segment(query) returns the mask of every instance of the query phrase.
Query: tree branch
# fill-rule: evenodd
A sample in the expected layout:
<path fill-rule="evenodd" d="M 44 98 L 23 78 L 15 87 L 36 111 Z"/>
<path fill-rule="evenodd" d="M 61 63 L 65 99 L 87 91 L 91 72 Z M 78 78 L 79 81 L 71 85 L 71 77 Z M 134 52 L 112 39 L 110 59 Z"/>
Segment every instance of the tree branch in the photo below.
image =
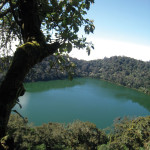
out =
<path fill-rule="evenodd" d="M 0 13 L 0 18 L 4 17 L 6 15 L 11 12 L 11 9 L 14 9 L 18 6 L 16 5 L 12 5 L 12 7 L 10 7 L 4 11 Z"/>
<path fill-rule="evenodd" d="M 12 3 L 12 0 L 9 0 L 9 4 L 10 4 L 11 11 L 15 20 L 18 25 L 20 25 L 20 22 L 19 22 L 14 10 L 14 7 Z"/>
<path fill-rule="evenodd" d="M 31 42 L 28 42 L 18 48 L 17 49 L 14 56 L 12 64 L 8 72 L 7 73 L 5 78 L 1 85 L 0 89 L 0 93 L 1 97 L 8 95 L 10 97 L 5 99 L 1 99 L 0 101 L 3 101 L 3 104 L 5 104 L 9 103 L 9 100 L 12 99 L 15 101 L 12 104 L 12 108 L 15 103 L 16 99 L 16 98 L 24 94 L 23 82 L 25 77 L 29 71 L 33 66 L 39 62 L 40 62 L 46 57 L 53 54 L 60 46 L 61 45 L 57 42 L 56 42 L 52 44 L 41 45 L 35 41 Z M 9 95 L 7 94 L 8 92 L 9 94 Z"/>
<path fill-rule="evenodd" d="M 11 12 L 11 8 L 9 8 L 3 12 L 0 13 L 0 18 L 4 17 L 6 15 L 10 12 Z"/>
<path fill-rule="evenodd" d="M 3 7 L 8 1 L 9 0 L 5 0 L 1 2 L 0 9 L 0 11 Z"/>
<path fill-rule="evenodd" d="M 17 49 L 14 55 L 13 61 L 5 77 L 5 78 L 1 84 L 0 89 L 0 130 L 1 136 L 2 138 L 5 134 L 8 121 L 11 110 L 15 105 L 19 96 L 23 96 L 25 91 L 23 84 L 24 79 L 27 74 L 32 67 L 39 62 L 40 62 L 46 57 L 53 54 L 55 52 L 56 52 L 60 45 L 58 42 L 51 44 L 45 44 L 45 45 L 35 42 L 37 41 L 31 41 L 33 42 L 28 42 L 18 48 Z"/>

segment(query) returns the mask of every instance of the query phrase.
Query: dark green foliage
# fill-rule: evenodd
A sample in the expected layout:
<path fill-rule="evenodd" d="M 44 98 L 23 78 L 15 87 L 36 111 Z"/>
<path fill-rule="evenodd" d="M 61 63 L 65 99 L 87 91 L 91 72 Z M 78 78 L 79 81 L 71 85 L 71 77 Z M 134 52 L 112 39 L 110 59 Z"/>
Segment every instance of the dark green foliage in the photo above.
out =
<path fill-rule="evenodd" d="M 15 150 L 72 150 L 110 150 L 150 150 L 150 116 L 146 117 L 140 117 L 132 119 L 125 118 L 121 120 L 117 119 L 116 120 L 113 127 L 107 135 L 105 132 L 97 128 L 93 123 L 87 122 L 76 121 L 72 123 L 67 125 L 58 123 L 52 123 L 44 124 L 38 127 L 35 127 L 27 123 L 27 119 L 24 120 L 17 115 L 11 115 L 8 126 L 8 134 L 14 138 L 15 146 Z"/>
<path fill-rule="evenodd" d="M 110 150 L 127 150 L 125 149 L 134 150 L 138 150 L 143 147 L 145 150 L 149 150 L 150 149 L 150 145 L 149 140 L 150 142 L 150 116 L 146 117 L 139 117 L 132 120 L 127 119 L 129 118 L 124 118 L 123 120 L 119 121 L 114 124 L 114 129 L 113 134 L 111 134 L 109 135 L 110 139 L 109 143 L 106 145 L 108 146 Z"/>
<path fill-rule="evenodd" d="M 94 48 L 92 44 L 87 42 L 85 37 L 79 36 L 78 32 L 80 31 L 80 27 L 83 26 L 85 33 L 89 34 L 94 32 L 95 27 L 92 20 L 85 18 L 87 13 L 90 8 L 91 4 L 93 4 L 95 0 L 80 0 L 76 1 L 72 0 L 35 0 L 37 1 L 26 0 L 18 1 L 14 0 L 8 1 L 10 0 L 2 0 L 0 3 L 0 35 L 1 33 L 0 40 L 1 41 L 0 46 L 1 49 L 0 54 L 3 56 L 7 56 L 11 54 L 12 46 L 14 41 L 19 41 L 17 44 L 18 46 L 24 42 L 26 42 L 25 37 L 26 32 L 30 32 L 25 28 L 28 26 L 34 25 L 30 31 L 32 36 L 36 34 L 41 41 L 41 34 L 37 31 L 35 32 L 36 28 L 42 29 L 42 33 L 46 43 L 47 42 L 52 43 L 56 41 L 60 43 L 61 45 L 60 49 L 54 53 L 61 55 L 64 51 L 69 53 L 72 49 L 73 46 L 79 49 L 88 47 L 89 49 Z M 35 36 L 30 39 L 36 39 Z M 35 12 L 33 15 L 32 11 Z M 26 26 L 22 25 L 26 24 Z"/>
<path fill-rule="evenodd" d="M 83 76 L 92 77 L 108 81 L 121 85 L 131 88 L 133 88 L 143 92 L 147 94 L 150 94 L 150 62 L 145 62 L 126 57 L 119 57 L 115 56 L 110 58 L 105 58 L 101 60 L 95 60 L 87 62 L 85 61 L 79 61 L 81 62 L 77 64 L 77 74 Z"/>
<path fill-rule="evenodd" d="M 112 82 L 121 85 L 131 88 L 133 88 L 143 92 L 147 94 L 150 94 L 150 62 L 145 62 L 126 57 L 120 57 L 114 56 L 114 57 L 102 59 L 103 60 L 84 61 L 71 58 L 70 57 L 70 61 L 76 64 L 75 75 L 73 76 L 78 77 L 91 77 L 100 79 Z M 57 79 L 61 78 L 62 79 L 67 77 L 67 73 L 65 72 L 59 72 L 61 71 L 56 72 L 54 69 L 52 70 L 49 69 L 49 65 L 48 58 L 40 64 L 34 67 L 27 77 L 25 81 L 32 81 L 44 80 Z"/>
<path fill-rule="evenodd" d="M 59 79 L 62 79 L 69 78 L 71 81 L 75 72 L 75 70 L 74 70 L 76 66 L 70 59 L 69 57 L 54 56 L 50 56 L 42 61 L 42 63 L 38 64 L 33 68 L 31 70 L 25 79 L 25 83 L 26 82 L 43 81 Z"/>
<path fill-rule="evenodd" d="M 15 147 L 15 149 L 24 150 L 48 150 L 52 149 L 53 150 L 74 149 L 79 149 L 77 150 L 84 149 L 88 150 L 93 149 L 91 150 L 97 149 L 97 146 L 102 144 L 106 144 L 108 141 L 108 139 L 105 133 L 97 128 L 96 127 L 93 123 L 87 122 L 76 121 L 71 124 L 65 125 L 66 124 L 54 123 L 43 124 L 42 126 L 36 127 L 31 126 L 27 124 L 27 120 L 23 120 L 23 119 L 16 115 L 11 115 L 10 120 L 8 126 L 8 134 L 14 137 Z"/>
<path fill-rule="evenodd" d="M 58 57 L 57 57 L 52 56 L 45 59 L 39 64 L 38 64 L 32 68 L 30 72 L 27 76 L 25 80 L 25 82 L 45 81 L 50 80 L 59 79 L 63 79 L 68 77 L 72 80 L 72 76 L 77 77 L 89 77 L 96 78 L 104 80 L 118 84 L 124 86 L 131 88 L 136 89 L 147 94 L 150 94 L 150 62 L 145 62 L 126 57 L 119 57 L 115 56 L 110 58 L 106 58 L 98 60 L 88 61 L 80 60 L 72 58 L 62 57 L 58 59 Z M 0 73 L 0 80 L 3 78 L 2 73 Z"/>
<path fill-rule="evenodd" d="M 126 57 L 119 57 L 115 56 L 110 58 L 106 58 L 98 60 L 88 61 L 80 60 L 72 58 L 62 57 L 58 59 L 58 57 L 56 57 L 52 56 L 45 59 L 39 64 L 32 68 L 30 72 L 27 76 L 24 82 L 44 81 L 58 79 L 63 79 L 69 77 L 71 80 L 72 76 L 77 77 L 89 77 L 96 78 L 112 82 L 121 85 L 131 88 L 136 89 L 147 94 L 150 94 L 150 62 L 145 62 Z M 3 78 L 2 73 L 0 73 L 0 81 Z"/>

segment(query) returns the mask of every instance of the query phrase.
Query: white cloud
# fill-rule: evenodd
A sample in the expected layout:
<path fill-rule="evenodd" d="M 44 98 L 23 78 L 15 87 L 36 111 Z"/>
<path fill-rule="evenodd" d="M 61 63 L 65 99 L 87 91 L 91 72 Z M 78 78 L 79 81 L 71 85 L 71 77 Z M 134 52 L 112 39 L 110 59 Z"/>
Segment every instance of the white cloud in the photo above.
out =
<path fill-rule="evenodd" d="M 78 50 L 74 49 L 70 54 L 70 56 L 80 59 L 89 60 L 97 59 L 101 59 L 105 57 L 118 56 L 125 56 L 137 59 L 139 60 L 148 61 L 150 60 L 150 46 L 139 45 L 137 44 L 124 42 L 111 40 L 104 39 L 98 38 L 92 38 L 94 39 L 90 39 L 93 43 L 95 47 L 95 49 L 91 51 L 91 55 L 89 56 L 87 55 L 86 50 Z"/>

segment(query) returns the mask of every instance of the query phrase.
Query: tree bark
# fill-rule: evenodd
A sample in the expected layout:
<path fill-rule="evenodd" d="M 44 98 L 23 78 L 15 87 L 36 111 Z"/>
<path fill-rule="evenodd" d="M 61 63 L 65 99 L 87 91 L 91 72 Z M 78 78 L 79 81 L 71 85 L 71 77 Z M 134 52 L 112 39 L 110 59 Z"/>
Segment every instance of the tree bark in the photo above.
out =
<path fill-rule="evenodd" d="M 5 77 L 0 87 L 0 138 L 1 138 L 5 135 L 6 131 L 6 128 L 11 110 L 15 105 L 19 96 L 21 96 L 24 94 L 25 90 L 23 86 L 23 82 L 25 77 L 31 68 L 36 64 L 41 61 L 42 61 L 42 59 L 48 56 L 53 54 L 59 47 L 59 43 L 54 43 L 50 45 L 46 44 L 45 46 L 41 45 L 35 41 L 31 42 L 28 42 L 17 49 L 15 54 L 13 60 L 12 64 Z"/>
<path fill-rule="evenodd" d="M 31 68 L 36 64 L 41 61 L 46 57 L 53 54 L 60 46 L 61 45 L 57 42 L 56 42 L 52 44 L 47 44 L 45 41 L 44 36 L 40 30 L 41 22 L 38 15 L 37 8 L 37 2 L 34 0 L 19 0 L 20 4 L 20 8 L 19 10 L 21 14 L 21 18 L 22 22 L 20 23 L 20 27 L 22 32 L 22 36 L 25 44 L 16 49 L 13 60 L 12 64 L 9 69 L 5 77 L 5 78 L 0 86 L 0 139 L 5 136 L 7 128 L 7 125 L 11 111 L 11 110 L 15 105 L 17 101 L 19 96 L 23 96 L 25 91 L 24 87 L 23 86 L 23 82 L 25 77 Z"/>

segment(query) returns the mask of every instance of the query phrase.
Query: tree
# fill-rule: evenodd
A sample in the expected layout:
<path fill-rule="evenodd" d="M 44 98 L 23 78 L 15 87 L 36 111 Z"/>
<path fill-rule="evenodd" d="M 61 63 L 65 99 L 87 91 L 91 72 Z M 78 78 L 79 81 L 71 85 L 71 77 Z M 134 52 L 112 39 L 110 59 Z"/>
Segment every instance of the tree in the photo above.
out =
<path fill-rule="evenodd" d="M 33 66 L 44 59 L 46 57 L 50 55 L 55 55 L 59 57 L 59 61 L 63 62 L 62 55 L 70 52 L 74 48 L 86 48 L 89 54 L 90 48 L 94 48 L 92 44 L 87 42 L 84 36 L 81 37 L 78 35 L 80 27 L 84 27 L 85 34 L 93 33 L 94 29 L 93 21 L 85 18 L 86 14 L 94 0 L 30 0 L 1 0 L 0 5 L 0 42 L 1 40 L 0 49 L 0 55 L 5 59 L 10 55 L 12 47 L 13 41 L 18 41 L 18 45 L 14 54 L 12 62 L 9 68 L 3 81 L 0 86 L 0 139 L 5 136 L 6 132 L 7 123 L 12 109 L 18 101 L 18 97 L 24 95 L 25 91 L 23 84 L 24 79 L 26 75 Z"/>

